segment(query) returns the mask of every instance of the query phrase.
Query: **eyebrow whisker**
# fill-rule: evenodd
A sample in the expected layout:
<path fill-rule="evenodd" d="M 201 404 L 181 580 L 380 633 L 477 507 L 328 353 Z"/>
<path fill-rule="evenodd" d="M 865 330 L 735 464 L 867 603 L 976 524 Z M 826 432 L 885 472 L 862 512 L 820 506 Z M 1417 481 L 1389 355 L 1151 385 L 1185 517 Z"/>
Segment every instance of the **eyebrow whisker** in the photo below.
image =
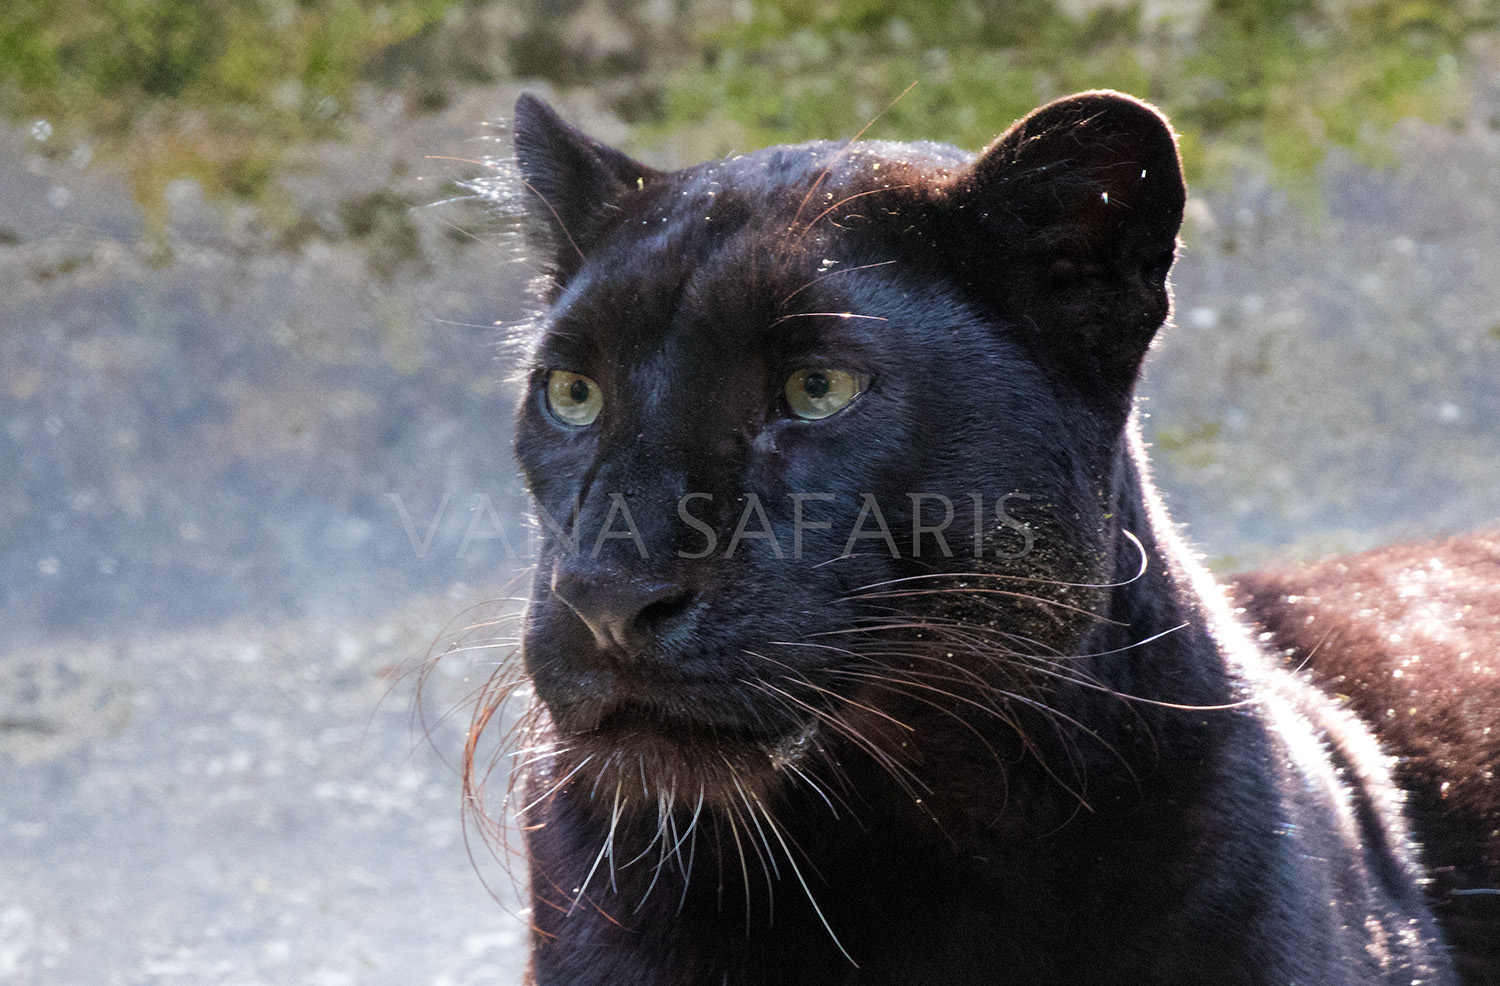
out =
<path fill-rule="evenodd" d="M 842 274 L 898 263 L 896 260 L 888 260 L 828 272 L 812 279 L 783 298 L 777 307 L 784 306 L 789 300 L 808 288 L 828 278 Z"/>
<path fill-rule="evenodd" d="M 770 325 L 774 326 L 790 319 L 802 317 L 827 317 L 845 319 L 860 319 L 884 321 L 888 321 L 886 317 L 860 314 L 849 312 L 806 312 L 802 313 L 794 313 L 781 316 L 774 320 Z"/>

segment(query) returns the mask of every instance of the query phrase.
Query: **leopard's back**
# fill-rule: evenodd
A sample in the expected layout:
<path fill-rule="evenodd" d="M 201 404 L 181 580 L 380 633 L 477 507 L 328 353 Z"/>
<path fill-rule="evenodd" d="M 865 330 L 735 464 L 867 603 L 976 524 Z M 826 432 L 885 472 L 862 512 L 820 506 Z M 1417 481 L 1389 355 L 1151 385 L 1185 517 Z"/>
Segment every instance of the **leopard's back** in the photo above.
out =
<path fill-rule="evenodd" d="M 1431 543 L 1398 544 L 1302 567 L 1249 573 L 1237 579 L 1236 603 L 1265 634 L 1267 645 L 1286 653 L 1289 665 L 1301 668 L 1327 693 L 1339 697 L 1374 730 L 1395 761 L 1395 779 L 1407 793 L 1407 810 L 1430 880 L 1428 893 L 1464 981 L 1475 986 L 1500 985 L 1500 721 L 1500 531 L 1489 531 Z"/>

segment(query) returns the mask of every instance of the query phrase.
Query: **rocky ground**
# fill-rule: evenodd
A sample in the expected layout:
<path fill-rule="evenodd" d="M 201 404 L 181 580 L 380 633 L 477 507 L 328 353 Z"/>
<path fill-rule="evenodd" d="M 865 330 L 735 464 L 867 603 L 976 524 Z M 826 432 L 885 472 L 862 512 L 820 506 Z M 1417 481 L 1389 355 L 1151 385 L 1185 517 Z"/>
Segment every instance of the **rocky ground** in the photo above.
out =
<path fill-rule="evenodd" d="M 421 704 L 432 735 L 412 715 L 413 666 L 466 604 L 457 594 L 417 601 L 374 622 L 333 626 L 308 620 L 266 625 L 232 621 L 208 629 L 15 650 L 0 659 L 0 853 L 0 981 L 21 984 L 410 984 L 516 984 L 523 959 L 523 930 L 506 870 L 476 841 L 479 874 L 468 863 L 457 776 L 439 756 L 460 749 L 467 716 L 444 718 L 488 669 L 483 661 L 439 664 Z"/>
<path fill-rule="evenodd" d="M 465 847 L 457 779 L 440 758 L 457 754 L 466 720 L 458 708 L 503 646 L 441 663 L 424 700 L 433 745 L 412 725 L 413 665 L 465 624 L 468 605 L 496 593 L 526 555 L 527 529 L 508 448 L 509 358 L 492 324 L 523 319 L 528 268 L 512 230 L 459 205 L 407 208 L 438 199 L 453 166 L 424 156 L 472 157 L 501 147 L 477 141 L 513 94 L 473 91 L 433 116 L 372 103 L 352 144 L 318 151 L 297 188 L 316 220 L 297 243 L 265 244 L 250 216 L 205 205 L 189 183 L 175 188 L 170 261 L 139 249 L 140 224 L 123 183 L 105 165 L 38 153 L 42 135 L 26 127 L 0 130 L 0 618 L 0 980 L 20 984 L 515 984 L 523 924 L 490 898 L 480 875 L 509 901 L 505 872 L 480 849 L 477 875 Z M 1500 70 L 1479 68 L 1470 122 L 1460 132 L 1411 123 L 1393 133 L 1389 168 L 1335 158 L 1325 167 L 1323 211 L 1303 209 L 1257 177 L 1195 197 L 1176 280 L 1179 315 L 1151 360 L 1145 403 L 1162 483 L 1193 539 L 1221 569 L 1494 522 L 1500 505 Z M 570 108 L 614 140 L 626 134 L 580 99 Z"/>

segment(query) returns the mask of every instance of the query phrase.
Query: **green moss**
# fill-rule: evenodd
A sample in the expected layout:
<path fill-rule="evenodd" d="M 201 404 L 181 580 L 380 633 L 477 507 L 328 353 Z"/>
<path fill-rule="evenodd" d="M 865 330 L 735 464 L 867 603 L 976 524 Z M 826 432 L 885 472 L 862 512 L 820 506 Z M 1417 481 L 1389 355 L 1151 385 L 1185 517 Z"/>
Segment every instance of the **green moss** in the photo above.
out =
<path fill-rule="evenodd" d="M 1169 425 L 1159 428 L 1154 435 L 1153 444 L 1173 460 L 1174 464 L 1193 469 L 1201 469 L 1213 464 L 1217 457 L 1217 440 L 1222 429 L 1221 423 L 1196 418 L 1185 425 Z"/>
<path fill-rule="evenodd" d="M 1402 117 L 1456 121 L 1466 109 L 1461 79 L 1465 47 L 1476 34 L 1495 33 L 1500 0 L 1207 0 L 1175 20 L 1145 21 L 1139 5 L 1101 6 L 1075 17 L 1046 0 L 677 0 L 670 18 L 651 0 L 75 0 L 9 0 L 0 23 L 0 111 L 16 120 L 47 120 L 53 135 L 39 151 L 62 156 L 82 141 L 128 168 L 152 239 L 165 243 L 165 187 L 176 178 L 195 178 L 210 197 L 256 202 L 272 232 L 290 231 L 299 220 L 279 182 L 297 148 L 342 136 L 345 109 L 361 83 L 402 89 L 412 112 L 441 110 L 458 87 L 512 75 L 593 88 L 633 125 L 640 141 L 675 140 L 690 130 L 693 154 L 724 153 L 778 141 L 853 135 L 875 120 L 871 136 L 938 139 L 977 149 L 1038 102 L 1078 89 L 1111 86 L 1162 104 L 1179 128 L 1190 178 L 1197 182 L 1224 180 L 1248 160 L 1260 160 L 1289 190 L 1314 190 L 1316 170 L 1330 148 L 1341 145 L 1380 163 L 1383 131 Z"/>
<path fill-rule="evenodd" d="M 352 239 L 365 242 L 366 268 L 382 282 L 393 282 L 405 269 L 425 274 L 430 268 L 423 253 L 420 235 L 411 214 L 413 204 L 384 188 L 366 195 L 347 199 L 341 202 L 338 210 L 344 233 Z"/>
<path fill-rule="evenodd" d="M 147 218 L 148 237 L 160 233 L 166 218 L 164 187 L 177 178 L 196 178 L 209 195 L 261 202 L 278 194 L 276 177 L 290 151 L 309 142 L 341 136 L 341 116 L 366 65 L 382 50 L 431 26 L 463 0 L 77 0 L 64 4 L 46 0 L 9 0 L 0 27 L 0 110 L 14 119 L 46 119 L 52 128 L 52 145 L 60 149 L 86 139 L 105 157 L 123 161 Z"/>
<path fill-rule="evenodd" d="M 1137 6 L 1103 7 L 1075 20 L 1048 0 L 845 0 L 752 0 L 749 19 L 705 21 L 701 37 L 705 57 L 670 70 L 656 133 L 662 137 L 686 125 L 722 131 L 718 150 L 783 140 L 856 133 L 912 81 L 917 87 L 881 117 L 875 133 L 936 139 L 978 148 L 1041 100 L 1084 88 L 1109 87 L 1142 95 L 1165 107 L 1182 133 L 1184 157 L 1192 181 L 1223 179 L 1249 148 L 1288 189 L 1307 190 L 1330 147 L 1345 146 L 1378 161 L 1383 131 L 1400 118 L 1451 119 L 1465 108 L 1458 72 L 1467 38 L 1495 29 L 1496 0 L 1378 0 L 1345 7 L 1315 0 L 1207 0 L 1194 23 L 1145 23 Z"/>

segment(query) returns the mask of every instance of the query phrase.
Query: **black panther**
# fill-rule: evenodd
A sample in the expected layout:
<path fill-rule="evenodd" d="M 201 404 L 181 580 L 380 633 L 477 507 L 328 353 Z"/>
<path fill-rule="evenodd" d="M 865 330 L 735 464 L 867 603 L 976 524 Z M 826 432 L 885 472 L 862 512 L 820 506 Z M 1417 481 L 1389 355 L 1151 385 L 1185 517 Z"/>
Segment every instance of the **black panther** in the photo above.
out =
<path fill-rule="evenodd" d="M 584 135 L 531 95 L 515 107 L 516 163 L 547 276 L 514 443 L 544 531 L 520 652 L 535 698 L 514 798 L 530 863 L 533 983 L 750 986 L 813 984 L 1456 984 L 1459 980 L 1423 892 L 1425 878 L 1381 749 L 1355 716 L 1260 647 L 1177 535 L 1153 490 L 1132 403 L 1141 363 L 1164 321 L 1185 193 L 1174 135 L 1158 111 L 1123 94 L 1091 91 L 1040 107 L 975 156 L 937 143 L 820 142 L 762 150 L 673 172 L 656 171 Z"/>

